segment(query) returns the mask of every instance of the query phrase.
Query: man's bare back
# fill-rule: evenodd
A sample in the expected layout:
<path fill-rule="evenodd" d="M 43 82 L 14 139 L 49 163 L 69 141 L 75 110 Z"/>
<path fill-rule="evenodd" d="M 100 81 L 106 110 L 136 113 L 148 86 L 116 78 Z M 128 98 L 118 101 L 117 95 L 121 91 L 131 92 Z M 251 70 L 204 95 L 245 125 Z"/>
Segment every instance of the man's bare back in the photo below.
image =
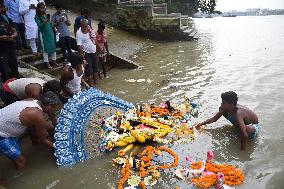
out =
<path fill-rule="evenodd" d="M 258 117 L 253 111 L 246 107 L 241 105 L 237 104 L 238 98 L 236 93 L 232 91 L 222 93 L 221 98 L 222 98 L 222 102 L 218 113 L 217 113 L 212 117 L 208 119 L 203 122 L 196 124 L 196 128 L 198 129 L 203 125 L 209 124 L 215 122 L 222 116 L 223 116 L 233 124 L 239 128 L 241 133 L 241 149 L 245 149 L 246 144 L 248 139 L 255 139 L 258 133 L 260 126 L 258 123 Z"/>

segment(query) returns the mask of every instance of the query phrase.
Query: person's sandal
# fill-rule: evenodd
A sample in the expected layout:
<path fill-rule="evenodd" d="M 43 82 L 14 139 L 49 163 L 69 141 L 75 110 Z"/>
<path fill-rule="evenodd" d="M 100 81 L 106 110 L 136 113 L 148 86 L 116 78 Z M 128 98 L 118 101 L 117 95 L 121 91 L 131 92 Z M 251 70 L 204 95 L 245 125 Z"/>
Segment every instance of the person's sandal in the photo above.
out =
<path fill-rule="evenodd" d="M 45 68 L 50 69 L 54 68 L 48 63 L 50 62 L 46 62 L 45 63 L 44 62 Z"/>

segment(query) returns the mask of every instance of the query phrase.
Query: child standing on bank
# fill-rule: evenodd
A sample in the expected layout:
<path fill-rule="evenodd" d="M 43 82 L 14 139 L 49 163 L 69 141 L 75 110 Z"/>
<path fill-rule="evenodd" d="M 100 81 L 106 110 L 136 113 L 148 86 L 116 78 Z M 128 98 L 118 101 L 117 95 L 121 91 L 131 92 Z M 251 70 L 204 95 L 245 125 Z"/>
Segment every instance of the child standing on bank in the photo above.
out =
<path fill-rule="evenodd" d="M 102 21 L 100 21 L 98 25 L 98 29 L 96 33 L 96 40 L 97 48 L 97 52 L 99 59 L 99 65 L 101 66 L 103 73 L 104 77 L 106 77 L 106 70 L 105 65 L 107 60 L 106 59 L 106 55 L 110 54 L 109 53 L 106 35 L 105 31 L 104 33 L 105 27 L 105 23 Z M 99 72 L 99 77 L 102 78 L 101 75 L 101 69 Z"/>

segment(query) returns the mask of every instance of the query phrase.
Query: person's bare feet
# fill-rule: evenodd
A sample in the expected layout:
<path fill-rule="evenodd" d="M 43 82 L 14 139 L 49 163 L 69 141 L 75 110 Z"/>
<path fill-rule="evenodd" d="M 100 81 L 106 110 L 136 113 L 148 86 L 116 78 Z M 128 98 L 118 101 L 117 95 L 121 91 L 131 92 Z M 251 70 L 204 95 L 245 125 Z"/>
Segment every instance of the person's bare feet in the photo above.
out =
<path fill-rule="evenodd" d="M 26 166 L 26 160 L 24 156 L 22 155 L 20 155 L 18 159 L 14 161 L 16 166 L 17 171 L 18 170 L 21 170 L 25 168 Z"/>
<path fill-rule="evenodd" d="M 50 62 L 46 62 L 45 63 L 44 62 L 45 68 L 50 69 L 54 68 L 48 63 Z"/>

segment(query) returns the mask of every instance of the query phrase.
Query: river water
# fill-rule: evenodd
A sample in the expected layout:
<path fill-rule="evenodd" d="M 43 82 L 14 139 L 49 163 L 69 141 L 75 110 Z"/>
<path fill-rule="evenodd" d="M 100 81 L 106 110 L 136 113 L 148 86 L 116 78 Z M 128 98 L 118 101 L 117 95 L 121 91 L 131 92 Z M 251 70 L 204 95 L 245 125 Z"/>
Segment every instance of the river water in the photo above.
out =
<path fill-rule="evenodd" d="M 139 69 L 133 70 L 111 70 L 108 74 L 108 78 L 99 83 L 98 88 L 111 93 L 134 103 L 149 102 L 157 102 L 168 99 L 182 99 L 184 95 L 201 102 L 200 115 L 196 121 L 202 121 L 217 111 L 221 102 L 220 93 L 233 89 L 239 96 L 239 103 L 247 106 L 256 112 L 262 126 L 258 139 L 250 143 L 245 151 L 241 151 L 238 130 L 230 125 L 223 117 L 217 122 L 208 126 L 205 132 L 202 132 L 194 142 L 187 144 L 168 146 L 180 156 L 180 165 L 186 166 L 185 157 L 190 154 L 193 159 L 200 160 L 205 159 L 207 151 L 212 149 L 215 153 L 215 159 L 219 162 L 232 164 L 241 168 L 245 175 L 245 183 L 237 188 L 259 188 L 278 189 L 283 188 L 284 180 L 284 147 L 283 140 L 284 128 L 281 120 L 284 116 L 284 107 L 283 103 L 284 91 L 284 16 L 267 16 L 265 17 L 249 17 L 198 19 L 194 19 L 194 26 L 198 31 L 200 40 L 191 42 L 159 42 L 145 39 L 114 29 L 108 29 L 112 51 L 130 58 L 140 65 Z M 28 160 L 28 168 L 22 172 L 17 172 L 10 161 L 0 157 L 0 177 L 4 178 L 7 188 L 19 188 L 23 189 L 40 188 L 69 188 L 110 188 L 116 185 L 119 170 L 111 165 L 110 160 L 117 155 L 116 151 L 99 158 L 90 160 L 67 169 L 60 169 L 55 165 L 55 161 L 50 152 L 41 147 L 31 147 L 29 140 L 25 142 L 23 150 Z M 162 172 L 162 177 L 154 188 L 194 188 L 189 182 L 177 180 L 173 175 L 173 169 Z M 140 82 L 128 83 L 127 79 L 148 79 L 148 82 Z M 136 50 L 131 51 L 132 47 Z"/>

